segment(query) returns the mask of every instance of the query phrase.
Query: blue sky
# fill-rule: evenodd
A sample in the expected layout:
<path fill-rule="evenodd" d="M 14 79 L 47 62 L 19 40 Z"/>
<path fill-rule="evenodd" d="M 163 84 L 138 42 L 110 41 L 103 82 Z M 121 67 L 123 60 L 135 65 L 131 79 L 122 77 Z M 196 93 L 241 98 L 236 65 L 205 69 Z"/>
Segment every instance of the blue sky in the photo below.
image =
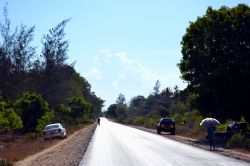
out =
<path fill-rule="evenodd" d="M 224 5 L 229 7 L 233 7 L 240 3 L 244 3 L 250 5 L 250 0 L 177 0 L 173 1 L 163 0 L 60 0 L 0 0 L 0 10 L 2 14 L 4 5 L 8 2 L 9 15 L 13 27 L 22 24 L 29 26 L 35 26 L 35 36 L 33 45 L 37 47 L 37 53 L 40 54 L 42 36 L 47 33 L 50 28 L 52 28 L 64 19 L 71 18 L 66 28 L 66 38 L 70 43 L 68 52 L 69 58 L 67 62 L 70 63 L 77 61 L 75 68 L 78 72 L 90 82 L 92 89 L 97 95 L 105 100 L 106 108 L 109 104 L 114 103 L 120 93 L 124 94 L 128 103 L 132 96 L 143 95 L 146 97 L 152 92 L 156 80 L 160 80 L 161 84 L 161 89 L 168 87 L 172 88 L 176 85 L 182 89 L 187 86 L 180 78 L 180 72 L 176 65 L 181 60 L 181 47 L 180 43 L 190 21 L 195 21 L 198 16 L 203 16 L 208 6 L 211 6 L 216 9 Z"/>

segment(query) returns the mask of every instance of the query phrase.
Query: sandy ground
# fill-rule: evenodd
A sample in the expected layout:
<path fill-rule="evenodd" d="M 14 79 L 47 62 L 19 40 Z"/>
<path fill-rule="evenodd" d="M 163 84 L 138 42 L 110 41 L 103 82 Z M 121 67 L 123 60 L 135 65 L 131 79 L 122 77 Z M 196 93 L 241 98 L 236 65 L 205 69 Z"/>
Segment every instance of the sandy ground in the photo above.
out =
<path fill-rule="evenodd" d="M 86 127 L 81 130 L 76 132 L 66 139 L 55 145 L 51 147 L 36 154 L 32 155 L 28 157 L 23 160 L 14 163 L 14 166 L 51 166 L 49 165 L 58 166 L 77 166 L 81 160 L 88 146 L 89 142 L 91 139 L 96 127 L 96 123 Z"/>
<path fill-rule="evenodd" d="M 208 141 L 202 141 L 195 139 L 190 138 L 177 135 L 170 135 L 166 133 L 165 133 L 160 134 L 164 137 L 166 137 L 183 143 L 188 144 L 193 146 L 198 147 L 202 149 L 210 151 L 209 150 L 209 146 L 207 142 Z M 226 156 L 241 160 L 245 161 L 250 162 L 250 155 L 249 151 L 247 152 L 234 150 L 230 149 L 226 149 L 222 147 L 218 146 L 217 145 L 215 151 L 211 151 L 225 156 Z M 156 134 L 156 130 L 144 128 L 145 127 L 134 126 L 130 126 L 136 128 L 138 128 L 137 129 L 145 131 Z"/>

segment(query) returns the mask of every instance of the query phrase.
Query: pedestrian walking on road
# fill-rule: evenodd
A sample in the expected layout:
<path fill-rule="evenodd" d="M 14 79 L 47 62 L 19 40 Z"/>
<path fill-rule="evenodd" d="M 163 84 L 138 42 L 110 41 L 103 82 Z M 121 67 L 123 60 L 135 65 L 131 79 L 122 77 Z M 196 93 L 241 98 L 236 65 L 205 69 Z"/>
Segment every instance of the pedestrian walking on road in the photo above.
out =
<path fill-rule="evenodd" d="M 100 120 L 99 116 L 97 120 L 98 124 L 99 126 L 100 124 Z"/>
<path fill-rule="evenodd" d="M 208 136 L 209 146 L 210 144 L 210 149 L 211 151 L 213 147 L 213 150 L 215 150 L 214 135 L 215 130 L 216 130 L 215 126 L 210 125 L 207 129 Z"/>

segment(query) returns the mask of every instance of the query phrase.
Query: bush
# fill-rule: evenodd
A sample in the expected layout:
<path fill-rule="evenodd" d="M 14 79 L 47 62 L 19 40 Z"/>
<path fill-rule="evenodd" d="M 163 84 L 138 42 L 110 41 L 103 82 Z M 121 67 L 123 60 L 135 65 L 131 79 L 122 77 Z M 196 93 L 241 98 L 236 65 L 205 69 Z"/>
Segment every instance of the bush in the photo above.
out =
<path fill-rule="evenodd" d="M 146 128 L 155 128 L 156 125 L 158 121 L 158 118 L 157 120 L 152 118 L 145 118 L 144 121 L 145 119 L 144 123 Z"/>
<path fill-rule="evenodd" d="M 70 108 L 70 112 L 69 113 L 70 117 L 74 119 L 76 124 L 83 123 L 88 123 L 90 119 L 90 114 L 92 110 L 93 112 L 93 107 L 91 103 L 90 103 L 86 100 L 84 98 L 78 97 L 68 98 L 68 107 Z"/>
<path fill-rule="evenodd" d="M 182 123 L 182 115 L 178 113 L 175 113 L 173 117 L 174 120 L 176 124 L 181 125 Z"/>
<path fill-rule="evenodd" d="M 40 94 L 32 93 L 24 93 L 21 99 L 17 100 L 15 103 L 15 107 L 21 117 L 21 118 L 23 122 L 24 130 L 27 132 L 34 132 L 36 127 L 38 124 L 38 119 L 40 119 L 45 113 L 45 112 L 49 111 L 49 107 L 47 102 L 44 100 Z"/>
<path fill-rule="evenodd" d="M 0 132 L 3 131 L 9 131 L 22 128 L 23 126 L 21 118 L 17 115 L 13 109 L 14 108 L 2 108 L 4 107 L 0 108 Z"/>
<path fill-rule="evenodd" d="M 36 127 L 36 132 L 38 132 L 38 134 L 42 134 L 45 127 L 47 125 L 51 123 L 53 118 L 54 118 L 54 113 L 50 111 L 46 112 L 39 120 L 38 118 L 38 125 Z"/>
<path fill-rule="evenodd" d="M 139 116 L 135 118 L 133 123 L 136 125 L 144 125 L 144 117 L 143 116 Z"/>
<path fill-rule="evenodd" d="M 217 131 L 222 132 L 228 131 L 227 130 L 228 124 L 227 123 L 223 123 L 221 124 L 216 127 Z"/>
<path fill-rule="evenodd" d="M 38 138 L 38 134 L 33 132 L 31 133 L 27 133 L 25 136 L 25 141 L 29 142 L 37 139 Z"/>
<path fill-rule="evenodd" d="M 240 148 L 244 147 L 244 135 L 240 134 L 242 133 L 238 133 L 234 135 L 229 139 L 229 141 L 227 143 L 226 147 L 231 148 Z"/>

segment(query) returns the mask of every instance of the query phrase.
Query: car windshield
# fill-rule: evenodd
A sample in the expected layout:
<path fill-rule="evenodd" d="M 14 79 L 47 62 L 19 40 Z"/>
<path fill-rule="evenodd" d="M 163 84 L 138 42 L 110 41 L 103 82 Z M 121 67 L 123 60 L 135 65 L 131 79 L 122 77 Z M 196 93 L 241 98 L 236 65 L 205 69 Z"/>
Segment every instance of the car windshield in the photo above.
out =
<path fill-rule="evenodd" d="M 162 121 L 161 122 L 165 124 L 173 124 L 173 121 L 170 119 L 162 119 Z"/>
<path fill-rule="evenodd" d="M 48 125 L 50 126 L 46 126 L 45 130 L 54 129 L 55 128 L 59 128 L 59 125 Z"/>

